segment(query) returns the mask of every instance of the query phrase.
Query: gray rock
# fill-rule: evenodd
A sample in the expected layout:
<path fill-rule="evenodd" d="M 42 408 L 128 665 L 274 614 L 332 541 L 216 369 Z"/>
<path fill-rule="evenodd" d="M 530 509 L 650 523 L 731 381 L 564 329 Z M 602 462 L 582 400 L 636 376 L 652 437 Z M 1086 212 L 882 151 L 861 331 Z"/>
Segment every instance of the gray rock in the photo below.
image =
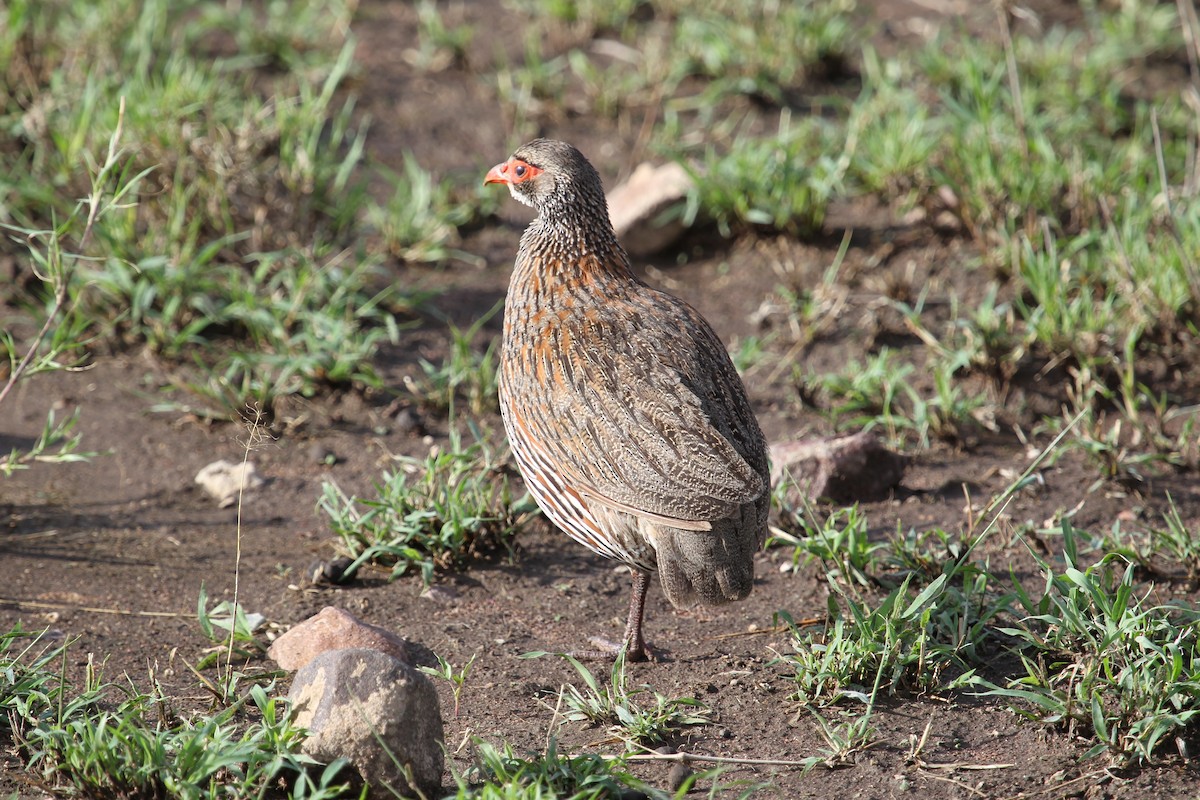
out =
<path fill-rule="evenodd" d="M 375 649 L 357 648 L 325 651 L 296 672 L 289 695 L 297 724 L 309 730 L 301 750 L 323 764 L 344 757 L 371 787 L 370 797 L 410 796 L 418 791 L 425 796 L 440 796 L 444 759 L 444 730 L 437 693 L 430 681 L 409 665 Z"/>
<path fill-rule="evenodd" d="M 772 444 L 770 448 L 772 482 L 774 486 L 786 477 L 790 478 L 796 489 L 814 500 L 827 499 L 842 503 L 882 499 L 901 482 L 908 462 L 907 457 L 887 449 L 873 433 L 860 432 L 855 434 L 824 439 L 795 440 Z"/>
<path fill-rule="evenodd" d="M 410 661 L 406 641 L 389 630 L 361 621 L 347 611 L 328 605 L 316 615 L 294 626 L 274 641 L 267 653 L 282 669 L 290 671 L 300 669 L 322 653 L 331 650 L 355 648 L 368 648 L 380 651 L 406 663 Z"/>

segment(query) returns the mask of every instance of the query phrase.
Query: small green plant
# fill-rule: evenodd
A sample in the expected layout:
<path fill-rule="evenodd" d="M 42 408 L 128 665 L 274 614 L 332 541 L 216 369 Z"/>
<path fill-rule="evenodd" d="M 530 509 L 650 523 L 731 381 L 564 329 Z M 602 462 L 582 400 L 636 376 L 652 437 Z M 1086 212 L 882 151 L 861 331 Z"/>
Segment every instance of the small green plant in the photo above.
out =
<path fill-rule="evenodd" d="M 891 574 L 911 578 L 917 585 L 924 584 L 942 574 L 947 565 L 961 563 L 966 549 L 966 542 L 960 537 L 940 528 L 935 528 L 921 531 L 911 528 L 902 532 L 899 527 L 890 537 L 879 558 L 882 567 Z"/>
<path fill-rule="evenodd" d="M 1114 522 L 1110 532 L 1093 537 L 1093 541 L 1105 555 L 1117 555 L 1137 565 L 1144 573 L 1157 579 L 1180 581 L 1194 588 L 1200 581 L 1200 536 L 1190 530 L 1183 520 L 1173 498 L 1168 492 L 1168 508 L 1162 515 L 1162 524 L 1149 526 L 1146 531 L 1125 530 L 1120 520 Z"/>
<path fill-rule="evenodd" d="M 13 628 L 0 634 L 0 732 L 7 734 L 19 733 L 30 720 L 36 720 L 65 702 L 63 682 L 59 678 L 56 664 L 64 657 L 68 644 L 53 644 L 45 639 L 45 631 L 36 634 L 26 633 L 19 624 Z"/>
<path fill-rule="evenodd" d="M 557 654 L 573 666 L 586 685 L 582 690 L 569 683 L 560 691 L 560 700 L 567 711 L 562 715 L 565 720 L 608 726 L 609 731 L 626 743 L 628 748 L 660 744 L 677 734 L 682 727 L 708 724 L 710 720 L 703 713 L 707 710 L 700 701 L 690 697 L 671 699 L 651 690 L 648 685 L 630 689 L 626 671 L 625 652 L 623 648 L 615 657 L 607 684 L 602 684 L 593 673 L 576 658 L 568 654 Z M 523 654 L 525 658 L 541 657 L 554 654 L 540 651 Z M 646 694 L 653 695 L 653 703 L 643 705 L 637 697 Z"/>
<path fill-rule="evenodd" d="M 435 654 L 438 664 L 437 668 L 423 666 L 419 667 L 420 671 L 430 676 L 444 679 L 451 684 L 454 702 L 454 717 L 458 718 L 461 694 L 478 654 L 474 654 L 461 668 L 455 669 L 454 665 L 439 655 Z"/>
<path fill-rule="evenodd" d="M 484 326 L 504 306 L 501 301 L 464 330 L 451 323 L 449 327 L 450 337 L 450 349 L 440 365 L 424 359 L 419 361 L 424 376 L 406 380 L 406 386 L 414 397 L 427 408 L 445 413 L 452 413 L 458 400 L 464 401 L 470 414 L 477 416 L 499 408 L 498 392 L 499 366 L 498 356 L 499 338 L 492 338 L 481 351 L 475 344 Z"/>
<path fill-rule="evenodd" d="M 228 646 L 228 652 L 240 658 L 252 658 L 265 652 L 268 646 L 256 635 L 266 620 L 261 614 L 247 612 L 240 603 L 223 600 L 216 603 L 210 609 L 206 590 L 202 584 L 197 601 L 197 620 L 202 633 L 206 638 L 215 643 Z M 196 669 L 203 669 L 216 663 L 226 650 L 213 650 L 196 665 Z"/>
<path fill-rule="evenodd" d="M 507 476 L 474 430 L 476 441 L 464 447 L 460 434 L 452 434 L 448 447 L 434 452 L 424 459 L 398 458 L 399 468 L 384 473 L 381 481 L 375 483 L 375 498 L 347 497 L 334 482 L 326 482 L 317 506 L 329 519 L 331 527 L 354 562 L 350 569 L 369 562 L 389 567 L 393 578 L 418 569 L 426 586 L 432 581 L 435 571 L 460 567 L 483 553 L 508 547 L 519 526 Z"/>
<path fill-rule="evenodd" d="M 901 361 L 899 352 L 884 346 L 879 352 L 863 363 L 852 359 L 843 372 L 807 376 L 799 380 L 806 395 L 820 398 L 828 413 L 840 429 L 853 428 L 869 429 L 877 425 L 882 425 L 890 438 L 895 439 L 900 430 L 911 427 L 911 422 L 904 415 L 900 401 L 905 395 L 904 388 L 914 369 L 912 365 Z"/>
<path fill-rule="evenodd" d="M 685 224 L 692 225 L 700 213 L 714 220 L 723 235 L 730 236 L 735 226 L 767 226 L 788 231 L 817 229 L 823 221 L 828 203 L 839 191 L 845 166 L 843 160 L 828 155 L 836 152 L 830 132 L 819 119 L 809 119 L 802 123 L 793 123 L 788 113 L 782 112 L 775 136 L 763 138 L 741 136 L 735 139 L 726 153 L 710 147 L 705 151 L 702 164 L 697 168 L 681 155 L 677 158 L 697 184 L 684 215 Z"/>
<path fill-rule="evenodd" d="M 888 546 L 881 542 L 871 542 L 868 533 L 868 521 L 857 505 L 833 509 L 822 523 L 815 518 L 815 509 L 808 505 L 799 508 L 791 507 L 785 500 L 789 490 L 788 481 L 781 481 L 775 496 L 781 507 L 780 527 L 772 527 L 769 546 L 790 545 L 793 549 L 791 569 L 796 572 L 802 566 L 819 560 L 831 577 L 865 587 L 875 584 L 872 575 L 878 567 L 879 553 Z"/>
<path fill-rule="evenodd" d="M 1152 762 L 1161 749 L 1200 716 L 1200 611 L 1182 604 L 1159 605 L 1150 602 L 1151 588 L 1139 589 L 1134 580 L 1134 566 L 1111 554 L 1087 569 L 1080 569 L 1076 533 L 1068 520 L 1062 520 L 1063 567 L 1059 567 L 1035 554 L 1046 579 L 1041 594 L 1029 594 L 1014 577 L 1013 589 L 1024 615 L 1015 625 L 1000 629 L 1012 639 L 1026 673 L 1001 687 L 977 678 L 986 694 L 1010 699 L 1019 713 L 1049 725 L 1060 726 L 1094 741 L 1084 758 L 1107 754 L 1115 763 Z"/>
<path fill-rule="evenodd" d="M 59 423 L 53 409 L 49 409 L 43 429 L 27 449 L 14 447 L 7 455 L 0 455 L 0 476 L 9 477 L 16 471 L 28 468 L 31 463 L 67 463 L 87 461 L 96 456 L 97 452 L 79 450 L 83 435 L 73 432 L 79 420 L 79 409 Z"/>
<path fill-rule="evenodd" d="M 644 792 L 656 798 L 660 795 L 629 774 L 621 759 L 610 759 L 592 752 L 574 756 L 560 753 L 555 739 L 550 738 L 545 754 L 518 757 L 507 743 L 501 749 L 476 739 L 476 765 L 462 774 L 455 773 L 454 778 L 459 788 L 453 800 L 525 800 L 558 798 L 562 800 L 601 800 L 624 796 L 631 790 Z"/>
<path fill-rule="evenodd" d="M 440 262 L 453 258 L 477 264 L 478 258 L 456 248 L 460 228 L 485 215 L 497 201 L 477 190 L 466 199 L 461 199 L 462 190 L 444 180 L 438 181 L 409 154 L 404 157 L 403 173 L 398 173 L 380 166 L 381 175 L 392 185 L 392 195 L 384 205 L 373 203 L 367 207 L 367 219 L 370 225 L 379 232 L 387 252 L 396 257 L 411 262 Z"/>
<path fill-rule="evenodd" d="M 463 63 L 470 48 L 475 32 L 473 27 L 469 25 L 448 26 L 435 0 L 420 0 L 417 4 L 419 46 L 409 57 L 414 65 L 421 69 L 432 72 L 440 71 L 456 63 Z"/>
<path fill-rule="evenodd" d="M 819 755 L 807 759 L 806 770 L 819 765 L 831 769 L 853 762 L 855 756 L 877 744 L 877 732 L 871 721 L 874 708 L 873 698 L 862 714 L 851 714 L 850 719 L 834 724 L 811 707 L 809 711 L 818 724 L 820 733 L 826 744 Z"/>

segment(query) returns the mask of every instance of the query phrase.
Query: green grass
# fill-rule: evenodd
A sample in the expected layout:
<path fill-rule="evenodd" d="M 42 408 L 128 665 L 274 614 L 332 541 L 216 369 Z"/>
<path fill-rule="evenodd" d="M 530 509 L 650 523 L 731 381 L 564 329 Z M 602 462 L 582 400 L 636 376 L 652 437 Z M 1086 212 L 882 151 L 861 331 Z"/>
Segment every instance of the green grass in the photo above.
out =
<path fill-rule="evenodd" d="M 454 775 L 459 788 L 453 800 L 595 800 L 623 796 L 630 788 L 648 792 L 653 798 L 662 796 L 633 777 L 619 761 L 613 761 L 597 754 L 568 755 L 559 753 L 556 740 L 551 739 L 546 752 L 525 757 L 518 756 L 510 746 L 496 747 L 480 740 L 476 742 L 476 765 L 465 773 Z"/>
<path fill-rule="evenodd" d="M 727 149 L 718 150 L 710 144 L 694 165 L 684 152 L 676 157 L 688 170 L 696 184 L 684 217 L 685 224 L 693 225 L 701 213 L 713 220 L 724 235 L 730 235 L 734 229 L 752 225 L 808 234 L 820 228 L 830 201 L 840 193 L 845 164 L 836 145 L 837 132 L 815 118 L 793 121 L 789 112 L 780 114 L 776 135 L 767 137 L 737 137 Z"/>
<path fill-rule="evenodd" d="M 818 562 L 831 578 L 865 587 L 873 584 L 872 574 L 878 567 L 880 554 L 887 546 L 883 543 L 871 541 L 868 534 L 867 519 L 857 505 L 834 510 L 822 521 L 815 518 L 815 509 L 808 505 L 797 509 L 784 501 L 791 487 L 789 480 L 783 480 L 775 490 L 774 500 L 780 509 L 779 526 L 772 528 L 768 546 L 792 546 L 790 570 L 794 572 Z"/>
<path fill-rule="evenodd" d="M 499 303 L 464 330 L 450 322 L 449 327 L 449 350 L 439 365 L 422 358 L 419 362 L 423 375 L 406 380 L 410 395 L 428 409 L 451 416 L 456 408 L 463 408 L 474 416 L 499 410 L 498 388 L 499 372 L 498 337 L 492 338 L 481 350 L 478 345 L 484 325 L 504 307 Z"/>
<path fill-rule="evenodd" d="M 89 659 L 83 686 L 74 687 L 64 677 L 70 644 L 48 645 L 16 628 L 0 636 L 0 731 L 10 735 L 29 773 L 60 795 L 124 797 L 176 797 L 194 799 L 260 796 L 286 782 L 286 797 L 327 798 L 347 796 L 347 786 L 336 781 L 343 762 L 323 767 L 299 752 L 303 731 L 290 722 L 284 701 L 269 696 L 275 685 L 253 682 L 216 713 L 194 713 L 178 707 L 151 675 L 151 691 L 106 682 Z"/>
<path fill-rule="evenodd" d="M 417 669 L 428 675 L 442 679 L 451 684 L 454 702 L 453 715 L 458 718 L 462 692 L 478 654 L 472 655 L 470 659 L 460 667 L 456 669 L 454 665 L 440 655 L 435 654 L 438 666 L 436 668 L 423 666 Z"/>
<path fill-rule="evenodd" d="M 631 750 L 659 745 L 675 739 L 683 728 L 708 724 L 712 721 L 706 716 L 707 708 L 699 701 L 692 697 L 669 698 L 644 685 L 631 688 L 626 670 L 625 652 L 622 648 L 613 661 L 608 682 L 602 681 L 577 659 L 569 654 L 558 654 L 574 668 L 584 683 L 583 689 L 567 683 L 560 691 L 559 704 L 563 720 L 605 727 Z M 555 654 L 539 651 L 523 654 L 523 658 L 542 657 Z M 638 696 L 650 696 L 650 702 L 646 702 Z"/>
<path fill-rule="evenodd" d="M 458 568 L 483 555 L 508 549 L 519 528 L 520 512 L 510 493 L 508 478 L 487 446 L 478 440 L 467 445 L 455 434 L 446 448 L 435 451 L 424 459 L 398 458 L 397 467 L 384 473 L 370 497 L 347 496 L 334 482 L 325 482 L 318 506 L 349 556 L 355 559 L 350 571 L 367 562 L 387 567 L 393 578 L 416 570 L 427 585 L 436 571 Z"/>
<path fill-rule="evenodd" d="M 352 121 L 355 99 L 344 90 L 354 76 L 354 40 L 348 31 L 353 6 L 337 0 L 217 6 L 201 2 L 50 0 L 12 3 L 0 39 L 0 63 L 14 80 L 0 107 L 0 151 L 11 155 L 0 175 L 0 220 L 31 243 L 28 257 L 12 249 L 16 241 L 0 241 L 0 252 L 13 252 L 47 276 L 46 262 L 60 252 L 77 254 L 62 279 L 68 316 L 51 350 L 74 356 L 117 348 L 146 348 L 172 369 L 164 406 L 232 420 L 248 403 L 270 410 L 281 397 L 380 385 L 370 360 L 381 343 L 397 340 L 396 316 L 411 314 L 425 297 L 386 282 L 380 266 L 385 256 L 432 262 L 462 255 L 452 248 L 459 227 L 477 220 L 493 206 L 473 186 L 466 193 L 434 178 L 410 160 L 386 206 L 369 201 L 365 190 L 365 123 Z M 83 236 L 76 200 L 85 194 L 112 198 Z M 47 306 L 44 296 L 5 295 L 37 326 Z M 102 155 L 120 127 L 118 148 Z M 220 43 L 233 39 L 232 54 Z"/>
<path fill-rule="evenodd" d="M 468 193 L 446 181 L 437 179 L 420 165 L 411 155 L 406 155 L 402 173 L 381 167 L 379 171 L 392 189 L 391 197 L 383 204 L 372 202 L 366 208 L 366 220 L 378 233 L 388 254 L 408 262 L 442 262 L 455 259 L 482 266 L 479 257 L 456 248 L 459 238 L 459 229 L 476 222 L 494 210 L 499 204 L 496 194 L 475 190 Z"/>
<path fill-rule="evenodd" d="M 779 655 L 774 663 L 791 674 L 797 699 L 808 705 L 827 705 L 852 700 L 871 704 L 878 690 L 943 692 L 976 687 L 983 695 L 1006 698 L 1018 714 L 1091 741 L 1084 759 L 1105 755 L 1113 764 L 1154 763 L 1170 753 L 1177 736 L 1200 715 L 1200 615 L 1193 603 L 1159 600 L 1159 587 L 1138 579 L 1139 569 L 1164 580 L 1192 581 L 1195 541 L 1174 510 L 1167 511 L 1163 525 L 1135 544 L 1126 537 L 1100 537 L 1107 550 L 1094 564 L 1084 565 L 1077 545 L 1084 537 L 1063 517 L 1054 530 L 1039 532 L 1062 540 L 1062 559 L 1047 559 L 1028 546 L 1043 575 L 1041 590 L 1032 590 L 1014 574 L 1007 578 L 993 574 L 987 563 L 970 559 L 979 539 L 967 546 L 941 531 L 893 536 L 888 542 L 864 543 L 865 521 L 852 513 L 841 535 L 828 530 L 794 546 L 821 559 L 830 588 L 827 621 L 820 629 L 800 625 L 785 611 L 778 616 L 791 633 L 792 652 Z M 994 654 L 1000 647 L 1012 651 L 1021 666 L 1016 674 L 996 675 Z M 1183 570 L 1148 570 L 1152 553 L 1156 559 L 1178 559 Z M 885 594 L 869 587 L 885 584 L 890 573 L 901 582 Z M 824 527 L 837 527 L 835 514 Z"/>
<path fill-rule="evenodd" d="M 1094 742 L 1084 758 L 1106 754 L 1114 763 L 1154 762 L 1200 714 L 1200 611 L 1188 604 L 1156 602 L 1153 588 L 1135 582 L 1135 565 L 1113 555 L 1082 569 L 1074 530 L 1065 519 L 1061 526 L 1064 559 L 1061 568 L 1039 557 L 1046 584 L 1040 593 L 1030 593 L 1014 580 L 1021 616 L 1016 625 L 1000 629 L 1014 640 L 1025 673 L 1000 686 L 984 682 L 989 694 L 1016 701 L 1018 713 L 1089 738 Z"/>

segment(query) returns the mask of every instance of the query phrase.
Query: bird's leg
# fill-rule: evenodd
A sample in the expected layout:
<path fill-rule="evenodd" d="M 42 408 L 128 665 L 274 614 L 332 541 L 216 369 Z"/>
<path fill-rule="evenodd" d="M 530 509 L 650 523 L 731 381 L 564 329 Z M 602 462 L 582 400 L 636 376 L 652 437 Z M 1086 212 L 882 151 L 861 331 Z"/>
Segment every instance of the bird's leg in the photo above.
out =
<path fill-rule="evenodd" d="M 645 601 L 650 579 L 650 573 L 634 568 L 632 590 L 626 628 L 624 636 L 624 643 L 626 650 L 626 659 L 632 662 L 643 661 L 647 660 L 645 645 L 642 632 L 642 626 Z"/>
<path fill-rule="evenodd" d="M 633 573 L 633 582 L 626 628 L 622 646 L 625 651 L 625 659 L 629 662 L 639 662 L 653 659 L 658 661 L 658 654 L 646 646 L 642 633 L 642 624 L 646 595 L 652 574 L 634 568 Z M 618 654 L 621 648 L 615 643 L 599 637 L 591 637 L 590 641 L 600 649 L 574 652 L 570 654 L 581 660 L 605 660 L 612 661 Z"/>

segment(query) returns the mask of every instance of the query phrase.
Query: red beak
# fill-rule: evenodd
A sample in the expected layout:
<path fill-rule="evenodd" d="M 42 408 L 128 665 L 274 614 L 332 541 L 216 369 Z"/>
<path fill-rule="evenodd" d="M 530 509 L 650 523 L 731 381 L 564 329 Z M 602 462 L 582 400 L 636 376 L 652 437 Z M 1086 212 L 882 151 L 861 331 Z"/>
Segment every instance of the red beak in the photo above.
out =
<path fill-rule="evenodd" d="M 505 173 L 508 166 L 508 162 L 503 162 L 492 167 L 487 173 L 484 180 L 484 184 L 501 183 L 508 183 L 509 181 Z"/>

